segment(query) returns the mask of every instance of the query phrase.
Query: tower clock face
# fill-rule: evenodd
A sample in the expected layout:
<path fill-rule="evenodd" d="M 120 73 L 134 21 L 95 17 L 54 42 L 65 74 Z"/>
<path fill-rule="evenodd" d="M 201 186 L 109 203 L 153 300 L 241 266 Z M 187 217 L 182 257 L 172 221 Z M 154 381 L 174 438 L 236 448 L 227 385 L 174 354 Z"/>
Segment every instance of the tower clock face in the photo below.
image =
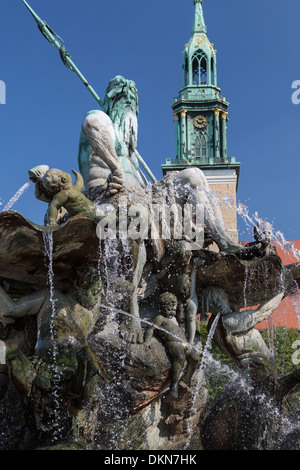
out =
<path fill-rule="evenodd" d="M 207 124 L 207 119 L 206 117 L 202 115 L 199 115 L 195 117 L 193 123 L 194 121 L 194 126 L 198 128 L 205 128 Z"/>

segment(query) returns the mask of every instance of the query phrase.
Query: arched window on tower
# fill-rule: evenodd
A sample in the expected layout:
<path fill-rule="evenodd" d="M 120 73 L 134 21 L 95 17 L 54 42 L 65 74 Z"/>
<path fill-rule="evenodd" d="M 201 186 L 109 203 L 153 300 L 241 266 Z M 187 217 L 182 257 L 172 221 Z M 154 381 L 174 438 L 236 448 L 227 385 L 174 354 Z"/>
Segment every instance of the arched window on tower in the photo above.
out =
<path fill-rule="evenodd" d="M 201 84 L 206 84 L 207 82 L 207 65 L 206 58 L 204 57 L 202 57 L 200 64 L 201 80 Z"/>
<path fill-rule="evenodd" d="M 197 57 L 196 56 L 193 60 L 192 64 L 193 70 L 193 85 L 199 85 L 199 62 Z"/>
<path fill-rule="evenodd" d="M 202 162 L 205 162 L 207 158 L 207 140 L 205 135 L 203 134 L 196 136 L 195 143 L 195 159 Z"/>
<path fill-rule="evenodd" d="M 205 136 L 203 135 L 201 139 L 201 156 L 203 160 L 206 159 L 207 155 L 207 151 L 206 140 Z"/>
<path fill-rule="evenodd" d="M 197 135 L 195 142 L 195 157 L 196 159 L 200 159 L 200 140 L 198 136 Z"/>
<path fill-rule="evenodd" d="M 195 52 L 192 58 L 193 83 L 193 85 L 197 85 L 206 84 L 207 82 L 207 59 L 206 55 L 203 51 L 199 50 L 199 51 Z"/>

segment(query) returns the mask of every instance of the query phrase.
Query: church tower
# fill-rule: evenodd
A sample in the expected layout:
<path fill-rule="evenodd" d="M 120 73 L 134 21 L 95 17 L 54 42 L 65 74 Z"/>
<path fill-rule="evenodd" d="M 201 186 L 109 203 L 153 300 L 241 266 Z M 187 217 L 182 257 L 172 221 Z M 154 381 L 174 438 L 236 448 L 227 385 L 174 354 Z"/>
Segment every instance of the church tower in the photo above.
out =
<path fill-rule="evenodd" d="M 209 41 L 203 13 L 203 0 L 194 0 L 195 11 L 192 35 L 183 52 L 182 76 L 183 84 L 178 96 L 172 105 L 175 125 L 175 159 L 167 158 L 166 164 L 162 165 L 162 170 L 164 175 L 171 171 L 176 171 L 191 167 L 198 167 L 203 171 L 212 190 L 220 200 L 223 207 L 223 216 L 228 229 L 236 240 L 238 236 L 237 230 L 236 211 L 231 207 L 235 208 L 240 166 L 235 157 L 228 158 L 227 149 L 227 132 L 228 110 L 229 104 L 221 94 L 217 82 L 217 64 L 216 51 L 213 44 Z M 228 205 L 226 199 L 231 200 Z"/>

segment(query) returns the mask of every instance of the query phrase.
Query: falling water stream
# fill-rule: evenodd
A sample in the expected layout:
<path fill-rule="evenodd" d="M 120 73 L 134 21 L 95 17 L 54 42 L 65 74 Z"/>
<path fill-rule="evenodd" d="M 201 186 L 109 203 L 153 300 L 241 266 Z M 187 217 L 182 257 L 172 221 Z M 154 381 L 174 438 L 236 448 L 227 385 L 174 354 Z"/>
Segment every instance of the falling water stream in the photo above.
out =
<path fill-rule="evenodd" d="M 59 398 L 58 387 L 60 375 L 58 365 L 58 354 L 57 333 L 55 324 L 56 322 L 56 303 L 54 285 L 53 255 L 53 232 L 43 232 L 43 239 L 45 251 L 45 260 L 48 271 L 49 299 L 51 306 L 50 331 L 52 346 L 52 377 L 53 383 L 52 396 L 55 404 L 53 420 L 52 419 L 53 433 L 53 439 L 56 441 L 62 437 L 62 431 L 60 428 L 60 408 L 61 406 Z"/>
<path fill-rule="evenodd" d="M 107 310 L 108 314 L 106 320 L 106 324 L 110 324 L 114 323 L 119 315 L 131 317 L 129 313 L 123 312 L 118 306 L 122 298 L 122 294 L 118 292 L 118 288 L 128 274 L 128 268 L 122 257 L 129 255 L 129 244 L 128 240 L 120 240 L 116 238 L 106 238 L 104 243 L 100 239 L 99 246 L 98 276 L 105 279 L 105 303 L 101 305 L 101 310 Z M 114 422 L 110 427 L 109 436 L 110 447 L 117 451 L 122 442 L 122 430 L 125 429 L 125 421 L 122 420 L 122 416 L 126 415 L 127 410 L 125 404 L 120 402 L 120 395 L 118 392 L 118 387 L 122 387 L 122 376 L 125 369 L 126 353 L 126 346 L 123 353 L 120 349 L 118 356 L 118 371 L 114 373 L 113 382 L 103 386 L 105 390 L 106 402 L 102 404 L 102 416 L 104 420 L 111 419 L 112 410 L 114 410 Z M 122 340 L 120 335 L 120 342 Z"/>
<path fill-rule="evenodd" d="M 202 386 L 204 382 L 204 370 L 209 352 L 212 346 L 212 341 L 221 315 L 222 314 L 218 313 L 215 318 L 210 329 L 207 339 L 206 343 L 203 350 L 202 357 L 197 373 L 197 378 L 195 388 L 193 394 L 193 398 L 191 410 L 191 416 L 189 420 L 188 427 L 188 436 L 187 441 L 185 446 L 186 450 L 189 446 L 191 441 L 193 430 L 192 424 L 193 416 L 196 414 L 197 410 L 196 404 L 199 393 Z"/>
<path fill-rule="evenodd" d="M 29 181 L 25 183 L 14 195 L 5 205 L 1 212 L 8 211 L 9 211 L 18 200 L 25 192 L 28 189 L 32 182 L 30 181 Z"/>

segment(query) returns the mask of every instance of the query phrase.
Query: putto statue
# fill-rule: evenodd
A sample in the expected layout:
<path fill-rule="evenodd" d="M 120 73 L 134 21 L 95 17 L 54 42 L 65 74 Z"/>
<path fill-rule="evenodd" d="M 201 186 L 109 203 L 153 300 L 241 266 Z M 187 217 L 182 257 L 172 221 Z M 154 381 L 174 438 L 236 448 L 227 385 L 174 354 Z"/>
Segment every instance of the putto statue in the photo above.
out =
<path fill-rule="evenodd" d="M 59 214 L 62 209 L 71 216 L 79 214 L 89 217 L 98 222 L 102 220 L 104 216 L 101 216 L 94 203 L 85 196 L 82 192 L 84 185 L 82 177 L 77 171 L 73 170 L 72 171 L 76 178 L 75 184 L 72 183 L 72 178 L 70 174 L 57 169 L 48 169 L 44 173 L 41 166 L 29 171 L 30 178 L 35 184 L 35 196 L 40 200 L 50 203 L 45 218 L 45 225 L 56 225 L 59 217 Z"/>
<path fill-rule="evenodd" d="M 147 331 L 145 335 L 145 342 L 150 342 L 150 341 L 155 331 L 156 332 L 166 347 L 172 359 L 171 376 L 171 381 L 170 390 L 173 397 L 178 398 L 178 389 L 179 381 L 182 375 L 187 358 L 192 358 L 193 361 L 197 363 L 200 359 L 200 354 L 187 340 L 183 330 L 178 324 L 175 319 L 177 312 L 178 303 L 175 295 L 168 292 L 161 294 L 159 301 L 159 306 L 160 312 L 153 321 L 153 325 Z"/>

